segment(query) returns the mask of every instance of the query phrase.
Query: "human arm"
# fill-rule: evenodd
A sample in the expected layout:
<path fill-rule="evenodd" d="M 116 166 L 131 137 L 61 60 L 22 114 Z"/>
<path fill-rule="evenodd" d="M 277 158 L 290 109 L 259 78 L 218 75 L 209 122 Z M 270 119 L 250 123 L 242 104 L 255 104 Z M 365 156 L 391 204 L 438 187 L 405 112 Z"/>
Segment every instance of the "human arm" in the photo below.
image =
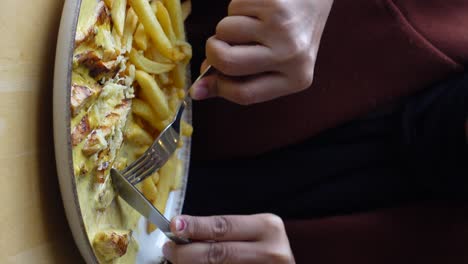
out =
<path fill-rule="evenodd" d="M 209 64 L 214 66 L 220 73 L 216 75 L 205 78 L 193 85 L 192 96 L 195 100 L 218 96 L 243 105 L 258 103 L 301 91 L 310 87 L 313 80 L 315 64 L 321 37 L 334 0 L 232 0 L 228 9 L 228 16 L 221 20 L 217 26 L 215 35 L 208 39 L 206 46 L 206 59 L 202 66 L 202 70 Z"/>

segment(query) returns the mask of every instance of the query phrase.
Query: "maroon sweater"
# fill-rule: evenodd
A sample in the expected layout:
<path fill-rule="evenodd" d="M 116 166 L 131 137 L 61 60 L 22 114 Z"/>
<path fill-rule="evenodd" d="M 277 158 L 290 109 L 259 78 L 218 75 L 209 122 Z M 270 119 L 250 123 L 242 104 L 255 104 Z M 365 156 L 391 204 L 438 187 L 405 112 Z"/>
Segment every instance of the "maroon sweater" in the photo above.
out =
<path fill-rule="evenodd" d="M 436 81 L 448 77 L 454 73 L 463 71 L 468 62 L 468 0 L 335 0 L 322 40 L 317 62 L 314 81 L 311 87 L 303 92 L 252 106 L 239 106 L 220 99 L 209 100 L 195 103 L 194 121 L 195 126 L 193 154 L 195 159 L 210 159 L 256 155 L 277 148 L 302 141 L 330 128 L 360 116 L 424 88 Z M 193 63 L 197 68 L 203 55 L 204 40 L 212 33 L 217 22 L 225 13 L 228 1 L 213 0 L 209 1 L 193 0 L 193 16 L 188 20 L 189 35 L 196 55 Z M 202 9 L 209 9 L 208 13 Z"/>

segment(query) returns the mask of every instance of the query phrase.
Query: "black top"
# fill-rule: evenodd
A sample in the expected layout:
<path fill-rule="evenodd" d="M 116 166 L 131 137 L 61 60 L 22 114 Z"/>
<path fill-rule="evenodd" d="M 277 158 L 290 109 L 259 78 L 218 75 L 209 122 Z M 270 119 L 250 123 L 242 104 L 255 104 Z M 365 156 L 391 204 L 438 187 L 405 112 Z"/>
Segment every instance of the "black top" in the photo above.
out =
<path fill-rule="evenodd" d="M 414 201 L 433 199 L 466 199 L 468 194 L 468 152 L 464 128 L 468 110 L 468 73 L 437 84 L 431 88 L 404 101 L 387 112 L 373 113 L 366 117 L 324 132 L 318 136 L 296 145 L 271 152 L 254 158 L 229 160 L 210 162 L 192 162 L 184 212 L 197 215 L 228 214 L 245 214 L 267 212 L 275 213 L 285 218 L 306 218 L 348 213 L 377 208 L 395 206 Z"/>

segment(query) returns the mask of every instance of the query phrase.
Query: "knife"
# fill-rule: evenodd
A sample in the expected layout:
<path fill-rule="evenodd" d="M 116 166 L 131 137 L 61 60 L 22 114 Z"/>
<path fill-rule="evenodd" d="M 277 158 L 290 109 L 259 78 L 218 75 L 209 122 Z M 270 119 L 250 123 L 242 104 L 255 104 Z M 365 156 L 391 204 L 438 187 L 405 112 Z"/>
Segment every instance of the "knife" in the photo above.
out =
<path fill-rule="evenodd" d="M 178 237 L 173 234 L 170 230 L 170 222 L 158 209 L 154 207 L 150 201 L 145 198 L 141 192 L 126 179 L 116 169 L 112 168 L 111 171 L 111 176 L 113 183 L 115 189 L 118 195 L 124 199 L 127 203 L 137 211 L 151 222 L 157 226 L 168 238 L 173 241 L 177 244 L 187 244 L 191 242 L 189 239 Z"/>

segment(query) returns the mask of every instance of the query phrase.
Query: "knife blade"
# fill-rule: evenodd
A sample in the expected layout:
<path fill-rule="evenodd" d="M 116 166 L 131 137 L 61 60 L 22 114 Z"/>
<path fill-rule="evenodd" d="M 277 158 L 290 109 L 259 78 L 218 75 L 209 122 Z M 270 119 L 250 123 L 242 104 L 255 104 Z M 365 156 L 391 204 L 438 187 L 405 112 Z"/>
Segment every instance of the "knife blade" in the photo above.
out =
<path fill-rule="evenodd" d="M 141 192 L 126 179 L 116 169 L 112 168 L 111 171 L 111 176 L 116 193 L 128 203 L 132 207 L 151 222 L 157 226 L 167 237 L 173 241 L 178 244 L 187 244 L 191 242 L 189 239 L 187 239 L 175 236 L 170 230 L 170 223 L 168 219 L 156 208 L 152 205 L 150 201 L 145 198 Z"/>

